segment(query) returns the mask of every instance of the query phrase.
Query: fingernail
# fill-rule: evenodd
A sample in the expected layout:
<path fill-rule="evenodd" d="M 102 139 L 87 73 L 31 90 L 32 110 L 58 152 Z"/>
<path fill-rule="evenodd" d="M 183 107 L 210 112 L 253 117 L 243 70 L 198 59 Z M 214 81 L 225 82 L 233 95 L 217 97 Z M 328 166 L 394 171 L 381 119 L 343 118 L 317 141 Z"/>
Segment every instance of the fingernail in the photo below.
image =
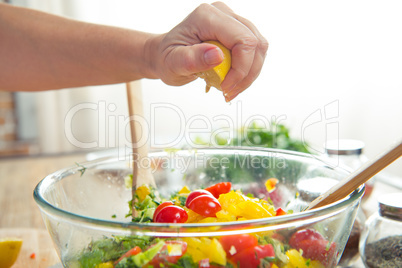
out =
<path fill-rule="evenodd" d="M 224 57 L 223 52 L 218 48 L 212 48 L 205 51 L 204 55 L 204 59 L 207 64 L 210 65 L 214 65 L 218 64 L 222 62 Z"/>
<path fill-rule="evenodd" d="M 241 92 L 237 91 L 233 91 L 226 95 L 227 100 L 231 101 L 237 97 Z"/>
<path fill-rule="evenodd" d="M 225 96 L 229 96 L 234 93 L 232 91 L 235 87 L 235 85 L 231 85 L 233 86 L 226 87 L 223 89 L 222 90 Z"/>

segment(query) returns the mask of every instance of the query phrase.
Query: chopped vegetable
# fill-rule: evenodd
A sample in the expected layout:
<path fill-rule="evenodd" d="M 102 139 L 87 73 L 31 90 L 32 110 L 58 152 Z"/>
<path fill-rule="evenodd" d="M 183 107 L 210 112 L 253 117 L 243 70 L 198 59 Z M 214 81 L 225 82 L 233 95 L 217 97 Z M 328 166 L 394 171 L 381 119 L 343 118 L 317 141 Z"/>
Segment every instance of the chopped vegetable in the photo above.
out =
<path fill-rule="evenodd" d="M 191 268 L 206 267 L 215 268 L 219 267 L 234 268 L 248 267 L 253 268 L 263 267 L 284 268 L 312 268 L 333 267 L 336 251 L 336 244 L 327 240 L 321 233 L 312 228 L 299 230 L 288 230 L 284 233 L 269 230 L 264 232 L 223 235 L 219 237 L 182 237 L 172 238 L 140 236 L 117 237 L 107 238 L 92 242 L 82 253 L 79 257 L 79 264 L 84 268 L 120 268 L 153 267 Z M 281 207 L 275 208 L 268 196 L 262 199 L 247 195 L 238 190 L 232 190 L 231 183 L 220 182 L 204 189 L 191 190 L 186 186 L 172 196 L 170 200 L 161 200 L 157 199 L 153 189 L 147 186 L 139 187 L 136 192 L 137 201 L 134 207 L 138 213 L 138 217 L 132 220 L 137 222 L 176 223 L 213 223 L 239 221 L 279 216 L 288 214 Z M 272 178 L 266 181 L 266 193 L 275 188 L 279 180 Z"/>

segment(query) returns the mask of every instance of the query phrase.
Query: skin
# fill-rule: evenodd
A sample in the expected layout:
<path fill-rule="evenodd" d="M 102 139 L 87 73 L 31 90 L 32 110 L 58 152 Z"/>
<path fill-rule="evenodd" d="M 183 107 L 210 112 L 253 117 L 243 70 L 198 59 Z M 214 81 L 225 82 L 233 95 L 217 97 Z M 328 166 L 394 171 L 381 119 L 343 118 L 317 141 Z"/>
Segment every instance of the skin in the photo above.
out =
<path fill-rule="evenodd" d="M 170 31 L 163 34 L 153 34 L 126 29 L 77 21 L 29 9 L 4 4 L 0 4 L 0 83 L 2 90 L 15 91 L 35 91 L 108 84 L 123 83 L 143 78 L 160 79 L 168 85 L 177 86 L 183 85 L 197 79 L 195 73 L 205 71 L 219 64 L 223 59 L 223 53 L 217 46 L 201 42 L 209 40 L 218 40 L 232 51 L 232 67 L 221 85 L 226 101 L 230 101 L 251 85 L 260 73 L 269 44 L 252 23 L 236 14 L 227 6 L 220 2 L 210 4 L 201 4 L 179 24 Z"/>

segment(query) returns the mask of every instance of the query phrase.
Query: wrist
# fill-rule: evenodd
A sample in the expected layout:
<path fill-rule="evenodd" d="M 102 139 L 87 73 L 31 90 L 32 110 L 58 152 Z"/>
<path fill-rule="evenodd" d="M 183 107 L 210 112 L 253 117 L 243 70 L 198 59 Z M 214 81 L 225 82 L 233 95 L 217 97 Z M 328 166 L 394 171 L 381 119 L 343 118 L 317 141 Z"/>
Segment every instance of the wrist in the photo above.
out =
<path fill-rule="evenodd" d="M 149 38 L 145 41 L 143 54 L 144 60 L 143 58 L 144 68 L 144 76 L 145 78 L 154 79 L 160 79 L 160 76 L 158 72 L 158 66 L 160 65 L 159 58 L 159 54 L 160 44 L 164 36 L 163 34 L 153 34 L 149 36 Z"/>

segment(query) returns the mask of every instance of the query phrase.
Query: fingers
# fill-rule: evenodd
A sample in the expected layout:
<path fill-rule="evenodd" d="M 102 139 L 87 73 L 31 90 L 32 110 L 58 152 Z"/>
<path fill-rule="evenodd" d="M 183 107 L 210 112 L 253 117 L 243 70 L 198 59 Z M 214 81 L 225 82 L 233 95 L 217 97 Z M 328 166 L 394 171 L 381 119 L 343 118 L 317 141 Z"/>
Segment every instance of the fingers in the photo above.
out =
<path fill-rule="evenodd" d="M 232 68 L 221 85 L 227 101 L 230 101 L 243 91 L 248 88 L 259 75 L 264 62 L 268 46 L 268 42 L 251 22 L 244 18 L 236 14 L 226 5 L 220 2 L 211 4 L 222 12 L 235 19 L 252 32 L 252 35 L 246 37 L 238 43 L 232 48 Z"/>
<path fill-rule="evenodd" d="M 214 45 L 207 43 L 202 43 L 200 44 L 191 45 L 185 46 L 176 46 L 167 54 L 166 59 L 166 63 L 168 68 L 173 75 L 166 77 L 174 77 L 174 80 L 166 80 L 167 84 L 178 85 L 182 85 L 192 81 L 198 76 L 194 74 L 208 70 L 214 67 L 222 62 L 224 58 L 224 54 L 219 48 Z"/>
<path fill-rule="evenodd" d="M 224 54 L 219 48 L 214 45 L 206 43 L 197 44 L 190 46 L 178 46 L 174 48 L 168 56 L 167 61 L 174 72 L 185 76 L 204 71 L 208 70 L 214 67 L 222 62 L 224 58 Z"/>

